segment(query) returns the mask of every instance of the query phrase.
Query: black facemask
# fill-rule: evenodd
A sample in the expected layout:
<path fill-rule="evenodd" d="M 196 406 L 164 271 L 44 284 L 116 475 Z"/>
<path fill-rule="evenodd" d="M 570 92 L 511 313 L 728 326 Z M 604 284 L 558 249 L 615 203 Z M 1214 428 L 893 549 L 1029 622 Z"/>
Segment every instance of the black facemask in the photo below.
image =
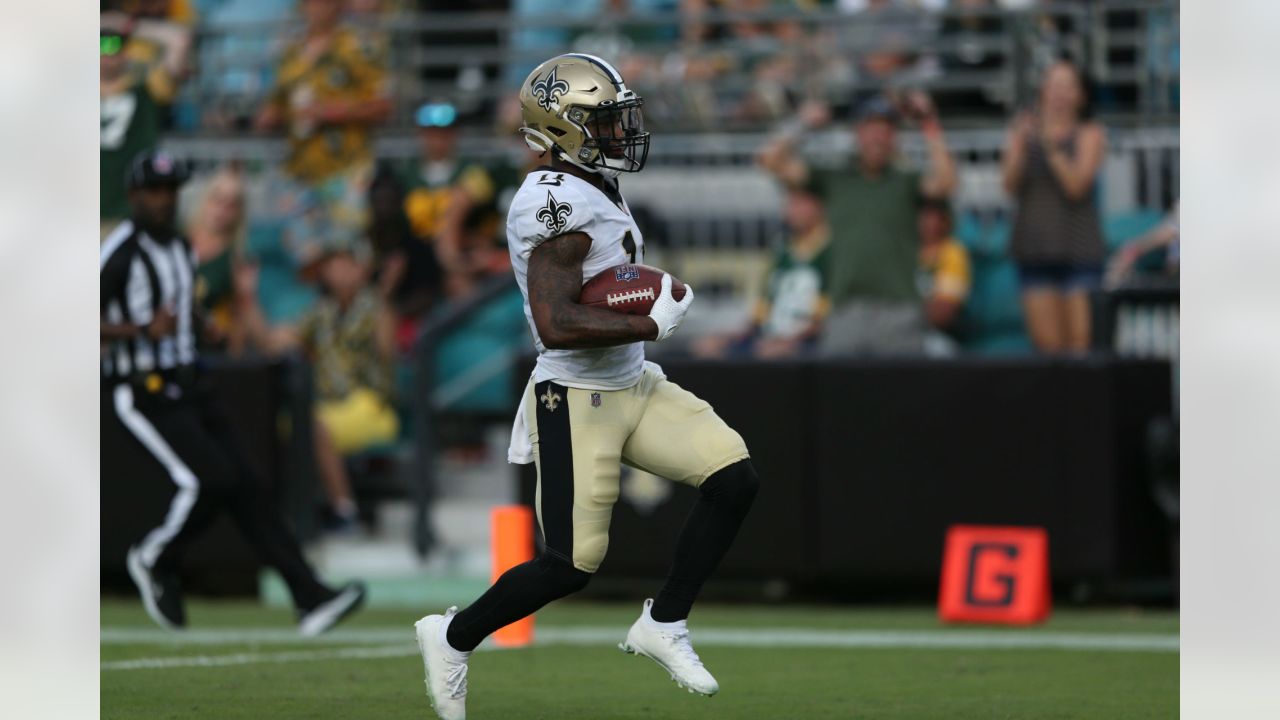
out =
<path fill-rule="evenodd" d="M 641 108 L 644 102 L 640 97 L 612 105 L 602 106 L 592 111 L 583 123 L 591 137 L 583 143 L 584 147 L 598 149 L 600 153 L 597 164 L 624 172 L 638 172 L 645 166 L 650 145 L 650 133 L 645 131 Z"/>

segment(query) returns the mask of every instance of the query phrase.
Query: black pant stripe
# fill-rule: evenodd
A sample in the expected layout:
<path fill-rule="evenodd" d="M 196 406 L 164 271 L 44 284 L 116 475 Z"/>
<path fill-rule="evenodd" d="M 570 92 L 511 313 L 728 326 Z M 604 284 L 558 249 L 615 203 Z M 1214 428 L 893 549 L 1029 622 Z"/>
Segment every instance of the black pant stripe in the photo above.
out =
<path fill-rule="evenodd" d="M 571 561 L 573 550 L 573 536 L 572 515 L 574 487 L 573 458 L 567 388 L 551 381 L 535 384 L 536 417 L 539 441 L 539 479 L 541 486 L 541 516 L 546 547 L 549 551 Z"/>

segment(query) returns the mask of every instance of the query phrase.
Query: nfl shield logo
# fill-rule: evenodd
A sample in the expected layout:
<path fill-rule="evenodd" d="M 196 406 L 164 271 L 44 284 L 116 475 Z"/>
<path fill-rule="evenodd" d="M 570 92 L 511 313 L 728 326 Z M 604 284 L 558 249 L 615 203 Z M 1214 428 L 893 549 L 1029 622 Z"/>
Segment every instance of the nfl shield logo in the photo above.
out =
<path fill-rule="evenodd" d="M 591 403 L 592 407 L 599 407 L 601 404 L 601 394 L 598 392 L 593 392 L 591 395 Z"/>
<path fill-rule="evenodd" d="M 624 265 L 615 268 L 615 280 L 619 282 L 627 282 L 635 280 L 639 278 L 639 269 L 633 265 Z"/>

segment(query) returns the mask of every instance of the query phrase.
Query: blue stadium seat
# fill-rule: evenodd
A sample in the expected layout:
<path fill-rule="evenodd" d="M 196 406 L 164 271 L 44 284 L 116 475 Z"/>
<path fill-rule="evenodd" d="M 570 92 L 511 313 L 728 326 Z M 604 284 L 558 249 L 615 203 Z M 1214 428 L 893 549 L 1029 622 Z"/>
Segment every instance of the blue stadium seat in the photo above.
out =
<path fill-rule="evenodd" d="M 513 357 L 527 347 L 529 337 L 523 310 L 523 298 L 518 290 L 514 289 L 489 303 L 476 314 L 468 324 L 445 337 L 437 350 L 436 387 L 440 388 L 474 370 L 487 361 L 502 357 Z M 509 413 L 514 405 L 512 369 L 509 364 L 482 381 L 450 406 L 453 411 L 488 413 Z"/>
<path fill-rule="evenodd" d="M 297 263 L 283 245 L 284 222 L 276 219 L 262 219 L 251 222 L 247 234 L 247 254 L 258 261 L 260 268 L 258 298 L 267 322 L 272 325 L 296 323 L 302 315 L 315 301 L 317 293 L 314 288 L 299 280 Z"/>
<path fill-rule="evenodd" d="M 981 218 L 974 213 L 962 213 L 957 218 L 956 237 L 969 250 L 973 277 L 971 293 L 960 319 L 960 334 L 965 351 L 986 355 L 1028 352 L 1031 348 L 1023 322 L 1016 269 L 1008 254 L 1010 227 L 1008 220 L 1002 216 Z"/>

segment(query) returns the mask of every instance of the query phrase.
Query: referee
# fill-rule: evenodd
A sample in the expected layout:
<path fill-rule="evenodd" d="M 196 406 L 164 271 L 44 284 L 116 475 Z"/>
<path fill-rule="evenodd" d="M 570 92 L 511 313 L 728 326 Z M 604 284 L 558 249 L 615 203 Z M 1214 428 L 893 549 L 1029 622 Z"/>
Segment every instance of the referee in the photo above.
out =
<path fill-rule="evenodd" d="M 163 628 L 176 629 L 186 626 L 179 577 L 180 560 L 193 539 L 224 509 L 267 564 L 276 569 L 287 583 L 298 613 L 300 631 L 307 636 L 322 633 L 362 604 L 365 589 L 357 582 L 335 590 L 322 583 L 305 560 L 256 470 L 251 466 L 229 422 L 200 376 L 196 346 L 197 318 L 193 309 L 195 258 L 187 239 L 179 235 L 175 224 L 178 188 L 189 177 L 185 165 L 162 152 L 144 152 L 132 161 L 126 180 L 131 216 L 104 240 L 100 258 L 100 291 L 103 403 L 109 402 L 122 425 L 164 469 L 175 486 L 169 509 L 157 526 L 127 552 L 127 567 L 150 617 Z"/>

